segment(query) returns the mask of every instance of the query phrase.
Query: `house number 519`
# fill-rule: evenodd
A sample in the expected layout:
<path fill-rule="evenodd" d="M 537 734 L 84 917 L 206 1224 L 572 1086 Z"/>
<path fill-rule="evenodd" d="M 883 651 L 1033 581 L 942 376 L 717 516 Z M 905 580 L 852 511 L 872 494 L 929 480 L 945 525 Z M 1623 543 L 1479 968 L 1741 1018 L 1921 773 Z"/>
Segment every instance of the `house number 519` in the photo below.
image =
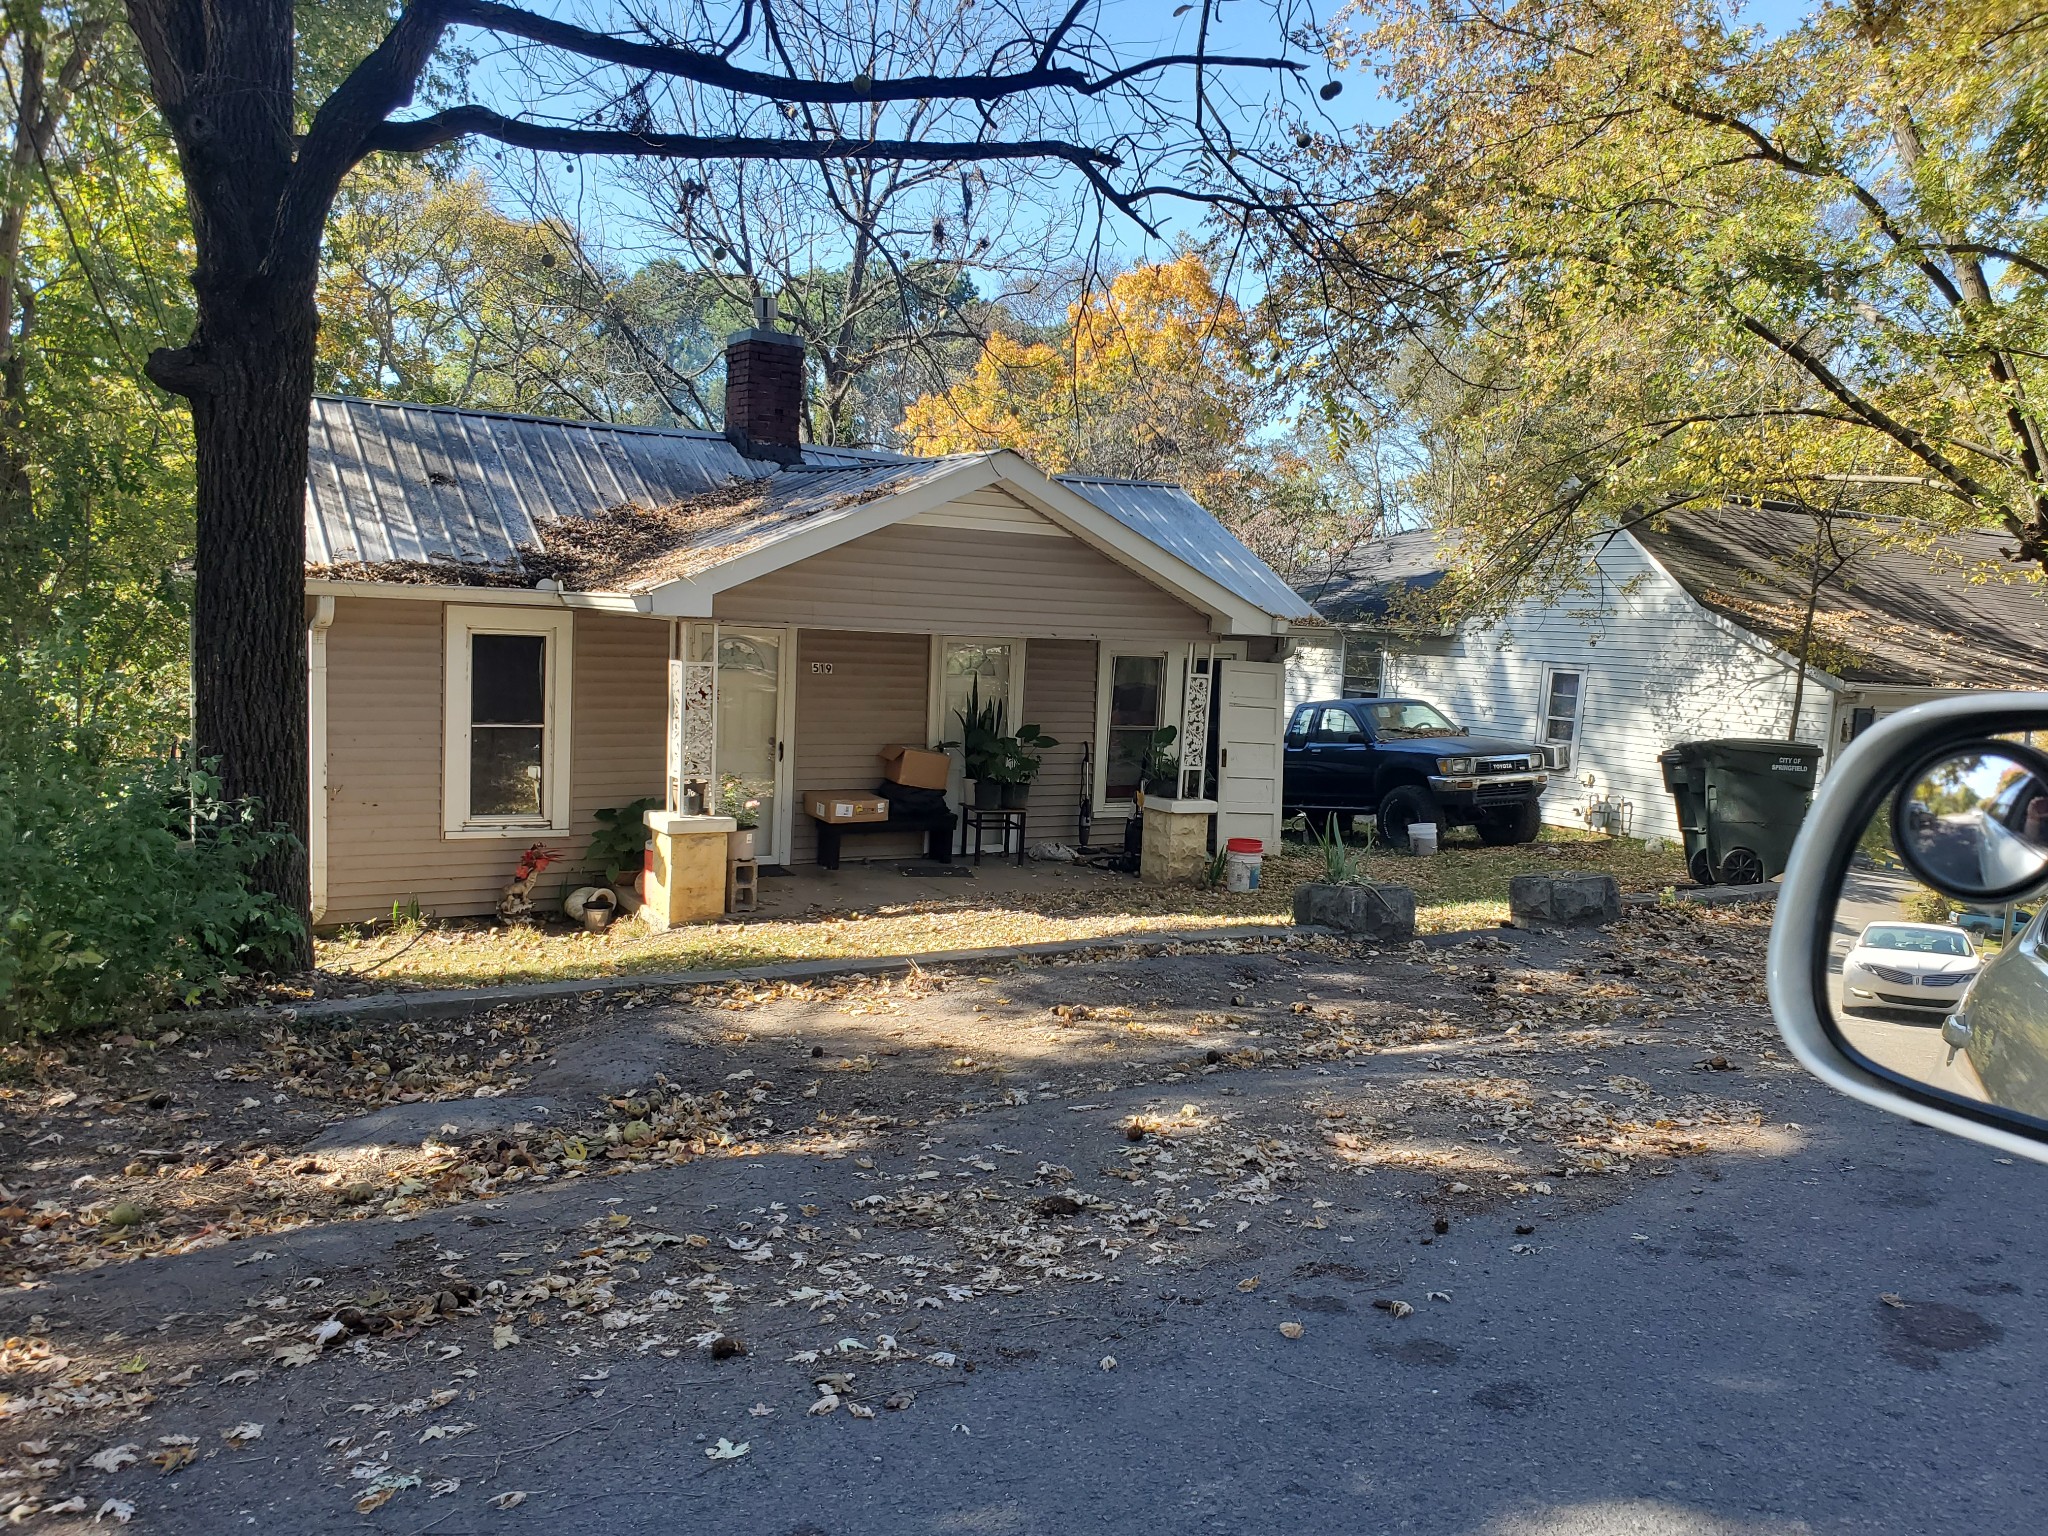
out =
<path fill-rule="evenodd" d="M 809 664 L 809 670 L 814 675 L 832 675 L 834 671 L 834 663 L 815 661 Z"/>

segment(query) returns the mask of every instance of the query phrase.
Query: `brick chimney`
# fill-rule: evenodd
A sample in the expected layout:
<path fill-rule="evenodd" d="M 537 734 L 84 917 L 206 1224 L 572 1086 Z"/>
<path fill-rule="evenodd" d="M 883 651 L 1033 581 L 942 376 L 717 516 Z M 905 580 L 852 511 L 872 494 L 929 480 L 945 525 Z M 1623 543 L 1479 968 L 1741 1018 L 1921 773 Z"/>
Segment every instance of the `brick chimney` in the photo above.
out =
<path fill-rule="evenodd" d="M 745 457 L 792 465 L 801 459 L 799 426 L 804 392 L 804 347 L 800 339 L 776 329 L 777 305 L 773 295 L 754 298 L 755 327 L 729 335 L 726 350 L 725 436 Z"/>

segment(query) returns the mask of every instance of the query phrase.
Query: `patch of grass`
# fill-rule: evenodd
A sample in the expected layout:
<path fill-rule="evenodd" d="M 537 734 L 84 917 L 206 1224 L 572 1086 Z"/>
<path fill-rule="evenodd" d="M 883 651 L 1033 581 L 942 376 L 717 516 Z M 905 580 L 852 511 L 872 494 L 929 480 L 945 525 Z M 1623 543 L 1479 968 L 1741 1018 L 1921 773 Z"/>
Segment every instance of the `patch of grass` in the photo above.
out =
<path fill-rule="evenodd" d="M 364 972 L 375 985 L 462 986 L 698 969 L 723 969 L 796 960 L 898 955 L 1263 923 L 1288 924 L 1295 885 L 1327 877 L 1324 853 L 1291 837 L 1265 856 L 1261 889 L 1240 894 L 1196 884 L 1155 886 L 1120 877 L 1080 873 L 1032 882 L 1028 889 L 964 889 L 958 897 L 882 902 L 851 910 L 764 915 L 655 933 L 627 920 L 598 935 L 565 924 L 506 929 L 486 920 L 445 922 L 423 935 L 391 932 L 337 937 L 319 944 L 320 966 L 331 973 Z M 1347 851 L 1361 879 L 1412 886 L 1418 894 L 1418 925 L 1425 933 L 1491 928 L 1505 919 L 1508 880 L 1519 873 L 1580 871 L 1613 873 L 1625 892 L 1657 891 L 1685 878 L 1680 853 L 1624 839 L 1546 828 L 1537 844 L 1489 848 L 1470 835 L 1451 837 L 1436 856 L 1420 857 L 1355 847 Z"/>

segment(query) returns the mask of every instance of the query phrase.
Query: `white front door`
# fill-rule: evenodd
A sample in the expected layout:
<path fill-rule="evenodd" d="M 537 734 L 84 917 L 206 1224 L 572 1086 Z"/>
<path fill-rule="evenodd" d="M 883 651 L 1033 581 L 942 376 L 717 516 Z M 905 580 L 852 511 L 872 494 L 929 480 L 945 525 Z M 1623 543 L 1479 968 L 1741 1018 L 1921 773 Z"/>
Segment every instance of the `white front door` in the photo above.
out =
<path fill-rule="evenodd" d="M 716 783 L 710 811 L 725 814 L 750 802 L 758 821 L 755 856 L 763 863 L 786 863 L 789 851 L 791 754 L 789 748 L 795 648 L 794 635 L 784 628 L 716 625 Z M 707 639 L 714 626 L 699 629 Z"/>
<path fill-rule="evenodd" d="M 1223 660 L 1216 663 L 1219 676 L 1214 707 L 1217 719 L 1218 771 L 1218 846 L 1231 837 L 1257 838 L 1268 853 L 1277 850 L 1280 842 L 1283 761 L 1282 740 L 1286 722 L 1285 669 L 1281 663 Z"/>

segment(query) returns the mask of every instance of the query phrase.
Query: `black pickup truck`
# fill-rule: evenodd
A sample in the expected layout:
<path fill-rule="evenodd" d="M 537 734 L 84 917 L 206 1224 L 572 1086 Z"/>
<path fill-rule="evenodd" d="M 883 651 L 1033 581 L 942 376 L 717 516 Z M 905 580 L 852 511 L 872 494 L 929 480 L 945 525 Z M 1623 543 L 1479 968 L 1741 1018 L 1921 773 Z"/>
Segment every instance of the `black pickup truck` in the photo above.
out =
<path fill-rule="evenodd" d="M 1426 701 L 1396 698 L 1358 698 L 1304 703 L 1295 709 L 1284 740 L 1283 814 L 1304 813 L 1312 827 L 1345 826 L 1357 815 L 1375 815 L 1383 842 L 1405 845 L 1411 825 L 1430 820 L 1441 827 L 1473 825 L 1487 844 L 1527 843 L 1536 839 L 1540 825 L 1540 800 L 1550 768 L 1562 766 L 1557 749 L 1469 735 Z"/>

